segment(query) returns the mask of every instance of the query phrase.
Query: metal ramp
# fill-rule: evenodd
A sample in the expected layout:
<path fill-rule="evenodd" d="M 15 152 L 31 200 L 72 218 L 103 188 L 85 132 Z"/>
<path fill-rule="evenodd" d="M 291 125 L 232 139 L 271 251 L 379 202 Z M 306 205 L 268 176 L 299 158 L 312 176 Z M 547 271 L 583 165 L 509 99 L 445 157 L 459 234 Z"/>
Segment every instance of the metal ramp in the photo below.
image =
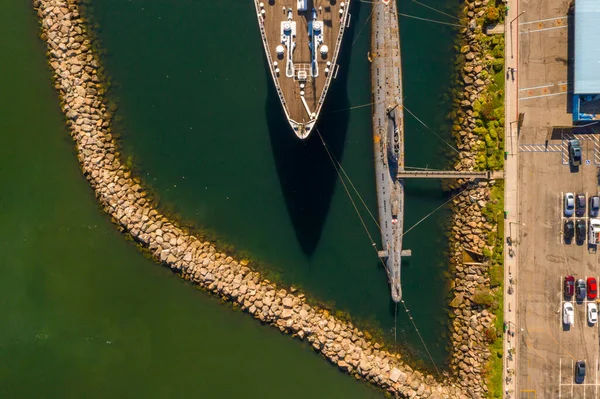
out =
<path fill-rule="evenodd" d="M 413 170 L 409 171 L 405 170 L 400 170 L 397 174 L 398 179 L 412 178 L 443 179 L 500 179 L 504 177 L 503 171 L 455 171 L 433 170 Z"/>

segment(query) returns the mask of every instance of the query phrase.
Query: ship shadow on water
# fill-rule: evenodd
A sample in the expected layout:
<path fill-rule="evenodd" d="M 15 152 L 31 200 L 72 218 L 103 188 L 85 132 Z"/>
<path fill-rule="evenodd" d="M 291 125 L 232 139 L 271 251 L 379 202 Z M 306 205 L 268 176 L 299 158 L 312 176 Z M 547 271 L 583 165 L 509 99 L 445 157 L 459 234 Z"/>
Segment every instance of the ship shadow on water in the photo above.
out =
<path fill-rule="evenodd" d="M 287 121 L 268 70 L 269 66 L 265 60 L 265 69 L 269 86 L 265 108 L 272 150 L 282 191 L 284 196 L 287 208 L 299 244 L 306 257 L 311 258 L 317 248 L 329 210 L 338 177 L 318 134 L 320 132 L 333 156 L 341 163 L 343 154 L 349 119 L 349 110 L 350 104 L 347 91 L 348 74 L 355 23 L 351 24 L 346 30 L 338 60 L 340 66 L 337 78 L 332 80 L 327 96 L 315 128 L 307 139 L 301 140 L 294 133 Z M 353 2 L 351 10 L 352 20 L 357 21 L 360 10 L 360 2 Z"/>

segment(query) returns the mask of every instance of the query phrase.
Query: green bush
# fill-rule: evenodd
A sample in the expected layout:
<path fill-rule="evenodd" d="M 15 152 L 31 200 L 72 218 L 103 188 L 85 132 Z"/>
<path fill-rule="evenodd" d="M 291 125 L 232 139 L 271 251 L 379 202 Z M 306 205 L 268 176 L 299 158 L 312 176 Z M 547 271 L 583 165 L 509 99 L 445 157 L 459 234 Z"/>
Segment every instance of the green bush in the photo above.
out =
<path fill-rule="evenodd" d="M 480 137 L 485 137 L 487 134 L 488 133 L 485 127 L 481 126 L 480 126 L 473 128 L 473 133 L 477 134 Z"/>
<path fill-rule="evenodd" d="M 492 49 L 492 55 L 496 58 L 503 58 L 504 56 L 504 45 L 505 44 L 501 43 L 497 45 L 495 45 Z"/>
<path fill-rule="evenodd" d="M 485 288 L 481 288 L 476 291 L 474 296 L 472 300 L 475 304 L 487 307 L 493 307 L 495 304 L 495 298 L 493 294 L 489 289 Z"/>
<path fill-rule="evenodd" d="M 504 275 L 503 272 L 503 268 L 499 265 L 492 265 L 489 270 L 490 276 L 490 286 L 493 288 L 500 286 L 503 282 Z"/>
<path fill-rule="evenodd" d="M 495 342 L 498 337 L 498 335 L 496 329 L 493 327 L 487 327 L 489 328 L 485 328 L 484 333 L 486 342 L 489 344 L 491 344 Z"/>
<path fill-rule="evenodd" d="M 491 258 L 493 254 L 491 250 L 487 247 L 484 247 L 482 251 L 482 253 L 485 257 L 489 259 Z"/>
<path fill-rule="evenodd" d="M 497 57 L 496 58 L 496 59 L 492 61 L 492 67 L 495 73 L 502 72 L 504 71 L 504 58 L 501 56 Z"/>
<path fill-rule="evenodd" d="M 486 24 L 494 23 L 499 21 L 500 17 L 500 12 L 498 8 L 493 6 L 488 6 L 488 7 L 485 13 L 485 20 Z"/>

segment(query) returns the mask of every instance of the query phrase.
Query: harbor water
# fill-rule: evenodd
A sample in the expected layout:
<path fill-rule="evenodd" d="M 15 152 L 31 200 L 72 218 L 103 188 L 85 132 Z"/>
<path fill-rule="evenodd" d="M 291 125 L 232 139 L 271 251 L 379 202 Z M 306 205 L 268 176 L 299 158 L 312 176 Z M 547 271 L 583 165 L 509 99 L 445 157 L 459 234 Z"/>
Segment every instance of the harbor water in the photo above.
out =
<path fill-rule="evenodd" d="M 1 214 L 0 219 L 0 359 L 0 397 L 14 399 L 45 398 L 178 398 L 182 397 L 261 398 L 381 398 L 381 393 L 348 377 L 324 361 L 307 346 L 222 305 L 147 258 L 132 243 L 125 240 L 97 205 L 93 192 L 81 173 L 44 56 L 46 49 L 38 37 L 37 19 L 28 1 L 3 2 L 4 21 L 0 28 L 1 66 L 0 125 L 3 141 L 0 151 Z"/>
<path fill-rule="evenodd" d="M 404 310 L 398 312 L 390 298 L 386 275 L 369 237 L 379 246 L 378 229 L 361 202 L 361 198 L 372 213 L 376 208 L 370 111 L 370 65 L 367 58 L 370 38 L 370 4 L 352 1 L 352 25 L 347 34 L 340 58 L 340 71 L 331 88 L 316 131 L 305 141 L 299 141 L 289 128 L 267 72 L 252 2 L 233 0 L 210 2 L 186 0 L 170 3 L 151 0 L 91 0 L 91 13 L 102 48 L 104 65 L 112 81 L 111 96 L 118 105 L 116 125 L 125 156 L 156 195 L 162 208 L 212 235 L 219 243 L 259 262 L 268 277 L 299 288 L 334 310 L 348 313 L 357 321 L 383 333 L 389 343 L 395 342 L 426 362 L 430 361 Z M 445 304 L 447 260 L 443 222 L 447 214 L 439 211 L 405 234 L 404 247 L 412 250 L 412 257 L 404 262 L 402 276 L 404 299 L 437 364 L 442 364 L 446 356 L 447 313 Z M 405 106 L 440 136 L 449 138 L 449 127 L 443 120 L 451 104 L 441 99 L 449 87 L 453 56 L 453 29 L 445 25 L 400 17 Z M 448 160 L 445 144 L 405 112 L 406 162 L 407 166 L 442 168 Z M 408 230 L 447 199 L 438 181 L 411 181 L 407 183 L 405 225 Z M 320 134 L 360 194 L 353 196 L 367 229 L 362 224 L 322 144 Z M 400 13 L 455 22 L 415 3 L 399 4 Z M 438 0 L 427 4 L 451 13 L 453 2 Z"/>

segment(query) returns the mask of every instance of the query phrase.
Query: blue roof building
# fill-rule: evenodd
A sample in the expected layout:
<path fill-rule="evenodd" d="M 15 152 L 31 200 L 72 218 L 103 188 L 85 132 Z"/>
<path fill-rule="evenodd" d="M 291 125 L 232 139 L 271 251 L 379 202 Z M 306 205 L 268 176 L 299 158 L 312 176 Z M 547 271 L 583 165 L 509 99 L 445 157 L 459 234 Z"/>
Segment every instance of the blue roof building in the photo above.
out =
<path fill-rule="evenodd" d="M 600 0 L 575 0 L 574 71 L 573 114 L 573 122 L 579 122 L 600 119 L 595 113 L 600 113 Z"/>

